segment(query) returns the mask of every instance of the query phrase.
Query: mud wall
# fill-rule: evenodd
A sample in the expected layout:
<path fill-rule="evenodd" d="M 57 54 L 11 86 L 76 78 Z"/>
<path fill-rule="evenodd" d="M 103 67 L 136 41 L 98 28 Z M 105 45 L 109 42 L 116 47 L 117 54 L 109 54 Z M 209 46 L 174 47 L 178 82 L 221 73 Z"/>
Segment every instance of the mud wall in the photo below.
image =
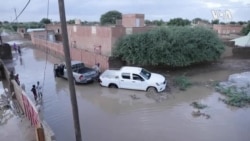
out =
<path fill-rule="evenodd" d="M 233 56 L 239 58 L 246 59 L 250 59 L 250 47 L 234 47 L 232 51 L 233 52 Z"/>

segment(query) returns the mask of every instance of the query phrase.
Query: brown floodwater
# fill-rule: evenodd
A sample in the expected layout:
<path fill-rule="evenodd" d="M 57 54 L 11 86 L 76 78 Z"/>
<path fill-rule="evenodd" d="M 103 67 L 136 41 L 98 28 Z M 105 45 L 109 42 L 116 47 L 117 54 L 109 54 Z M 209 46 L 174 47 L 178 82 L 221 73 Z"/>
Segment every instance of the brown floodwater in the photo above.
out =
<path fill-rule="evenodd" d="M 202 141 L 250 141 L 250 108 L 233 108 L 218 100 L 222 95 L 215 92 L 213 88 L 204 86 L 193 86 L 186 91 L 173 91 L 172 94 L 167 95 L 167 99 L 163 100 L 159 102 L 146 96 L 146 92 L 117 89 L 111 89 L 102 87 L 95 83 L 85 85 L 77 85 L 76 89 L 79 112 L 82 136 L 84 141 L 136 141 L 150 141 L 154 140 L 159 141 Z M 39 51 L 28 48 L 24 48 L 22 57 L 17 57 L 14 62 L 15 69 L 19 74 L 21 83 L 25 84 L 28 95 L 33 99 L 30 89 L 32 85 L 39 81 L 44 82 L 44 94 L 41 112 L 41 117 L 49 124 L 56 135 L 57 141 L 69 141 L 74 140 L 73 120 L 67 80 L 53 77 L 53 64 L 60 61 L 54 57 L 48 56 L 47 64 L 45 60 L 46 57 L 44 53 Z M 233 72 L 227 71 L 216 71 L 199 74 L 192 76 L 191 80 L 204 82 L 210 80 L 226 80 L 228 76 Z M 203 116 L 193 116 L 192 112 L 196 110 L 190 105 L 193 101 L 197 101 L 207 105 L 208 107 L 200 111 L 210 116 L 208 119 Z M 130 95 L 134 95 L 138 98 L 134 99 Z"/>

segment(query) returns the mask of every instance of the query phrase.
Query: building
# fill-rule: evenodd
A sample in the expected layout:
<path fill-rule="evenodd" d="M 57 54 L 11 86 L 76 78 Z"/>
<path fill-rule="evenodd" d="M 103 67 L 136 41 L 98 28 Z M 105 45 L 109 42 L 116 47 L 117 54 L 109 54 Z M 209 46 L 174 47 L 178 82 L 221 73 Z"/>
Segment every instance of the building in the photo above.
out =
<path fill-rule="evenodd" d="M 220 35 L 225 35 L 236 34 L 240 34 L 243 28 L 243 25 L 233 24 L 224 24 L 226 25 L 220 24 L 214 24 L 213 26 L 213 30 L 215 31 Z"/>
<path fill-rule="evenodd" d="M 102 26 L 98 25 L 94 26 L 90 26 L 78 24 L 71 24 L 67 25 L 67 29 L 69 42 L 70 47 L 71 59 L 76 60 L 82 61 L 88 66 L 92 66 L 96 63 L 99 62 L 102 70 L 110 68 L 110 63 L 109 63 L 113 48 L 118 39 L 126 35 L 148 31 L 154 27 L 149 26 L 145 26 L 144 21 L 144 14 L 126 14 L 122 16 L 122 20 L 117 20 L 117 24 L 112 26 Z M 32 42 L 38 47 L 48 48 L 46 49 L 53 54 L 64 55 L 62 41 L 62 37 L 61 24 L 52 24 L 46 25 L 46 31 L 37 31 L 30 33 Z"/>
<path fill-rule="evenodd" d="M 70 47 L 77 48 L 100 54 L 107 56 L 111 56 L 112 50 L 113 47 L 116 41 L 121 37 L 125 35 L 147 31 L 153 27 L 151 27 L 145 26 L 144 21 L 144 14 L 124 14 L 126 15 L 122 15 L 122 20 L 117 20 L 117 25 L 111 26 L 88 26 L 79 24 L 67 25 L 68 36 L 69 40 Z M 61 25 L 59 24 L 50 24 L 46 26 L 46 29 L 50 31 L 54 31 L 56 37 L 61 35 Z"/>
<path fill-rule="evenodd" d="M 202 27 L 212 29 L 213 28 L 212 24 L 211 24 L 207 21 L 199 21 L 195 24 L 191 24 L 194 26 Z"/>
<path fill-rule="evenodd" d="M 234 41 L 235 46 L 238 47 L 250 47 L 250 32 L 245 36 L 243 36 L 232 40 L 230 41 Z"/>

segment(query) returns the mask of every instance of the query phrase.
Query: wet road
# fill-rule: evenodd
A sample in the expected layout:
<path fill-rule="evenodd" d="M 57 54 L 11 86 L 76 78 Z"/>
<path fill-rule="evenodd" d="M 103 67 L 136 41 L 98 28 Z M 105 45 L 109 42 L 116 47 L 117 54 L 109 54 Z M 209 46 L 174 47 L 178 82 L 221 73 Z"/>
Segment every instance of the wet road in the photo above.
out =
<path fill-rule="evenodd" d="M 104 88 L 95 83 L 86 85 L 77 85 L 76 89 L 80 119 L 83 140 L 86 141 L 129 141 L 150 141 L 154 140 L 161 141 L 181 141 L 185 140 L 200 141 L 213 141 L 217 140 L 228 141 L 249 141 L 250 137 L 250 108 L 245 108 L 239 109 L 228 107 L 223 103 L 218 101 L 220 94 L 214 93 L 213 89 L 201 86 L 194 86 L 186 91 L 175 93 L 169 96 L 167 100 L 160 102 L 160 103 L 146 97 L 145 92 L 125 90 L 120 90 Z M 67 141 L 74 140 L 72 114 L 67 80 L 58 78 L 54 78 L 53 71 L 53 64 L 58 63 L 58 59 L 48 56 L 47 64 L 45 69 L 46 60 L 45 62 L 46 55 L 42 52 L 24 47 L 22 56 L 15 59 L 15 68 L 20 77 L 20 81 L 25 84 L 28 95 L 33 99 L 30 89 L 32 85 L 39 81 L 44 82 L 44 90 L 43 105 L 41 111 L 43 119 L 47 121 L 55 133 L 58 141 Z M 193 117 L 191 113 L 194 109 L 189 104 L 195 100 L 201 102 L 209 106 L 202 111 L 210 115 L 210 120 L 203 117 Z M 217 74 L 215 72 L 204 75 L 199 75 L 193 80 L 212 79 L 226 79 L 230 72 L 221 72 Z M 135 95 L 140 99 L 132 99 L 130 95 Z M 43 77 L 45 73 L 45 80 Z"/>

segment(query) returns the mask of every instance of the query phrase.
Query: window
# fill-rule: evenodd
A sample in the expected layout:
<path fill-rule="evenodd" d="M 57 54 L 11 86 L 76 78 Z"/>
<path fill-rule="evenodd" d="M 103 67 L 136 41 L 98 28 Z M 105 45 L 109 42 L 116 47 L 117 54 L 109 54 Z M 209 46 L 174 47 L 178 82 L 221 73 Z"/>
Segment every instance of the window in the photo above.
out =
<path fill-rule="evenodd" d="M 133 74 L 133 80 L 142 81 L 144 80 L 142 77 L 136 74 Z"/>
<path fill-rule="evenodd" d="M 73 72 L 77 72 L 78 70 L 76 65 L 72 65 L 72 70 Z"/>
<path fill-rule="evenodd" d="M 148 71 L 144 69 L 142 69 L 140 73 L 140 75 L 144 77 L 144 78 L 148 80 L 149 78 L 150 80 L 151 75 L 152 74 Z"/>
<path fill-rule="evenodd" d="M 122 78 L 125 79 L 130 79 L 130 73 L 122 73 Z"/>

